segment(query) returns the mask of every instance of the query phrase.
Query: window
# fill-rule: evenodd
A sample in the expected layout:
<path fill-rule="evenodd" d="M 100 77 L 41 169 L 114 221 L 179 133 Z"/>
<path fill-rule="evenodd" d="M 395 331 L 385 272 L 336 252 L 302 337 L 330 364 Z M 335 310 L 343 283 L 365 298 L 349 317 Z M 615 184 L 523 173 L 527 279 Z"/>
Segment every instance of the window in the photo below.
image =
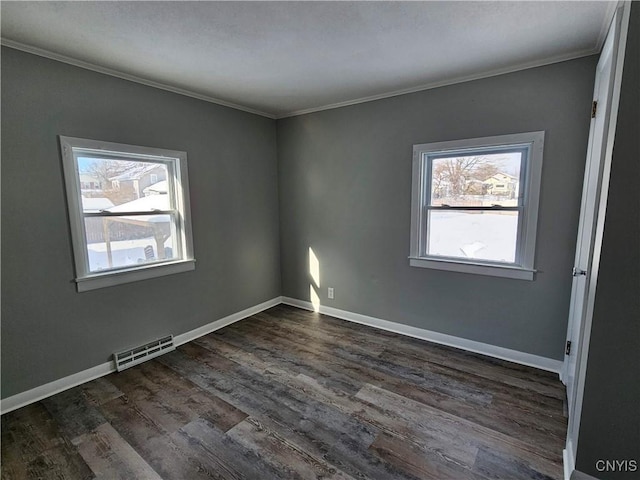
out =
<path fill-rule="evenodd" d="M 529 280 L 533 280 L 538 203 L 543 153 L 544 131 L 438 143 L 414 145 L 410 261 L 412 266 Z"/>
<path fill-rule="evenodd" d="M 186 153 L 182 152 L 104 142 L 61 136 L 60 140 L 69 210 L 78 291 L 85 291 L 194 269 L 194 262 L 191 231 Z M 139 181 L 152 171 L 166 179 L 166 186 L 153 196 L 140 189 Z M 87 175 L 97 179 L 97 188 L 89 191 L 81 189 L 82 181 Z"/>

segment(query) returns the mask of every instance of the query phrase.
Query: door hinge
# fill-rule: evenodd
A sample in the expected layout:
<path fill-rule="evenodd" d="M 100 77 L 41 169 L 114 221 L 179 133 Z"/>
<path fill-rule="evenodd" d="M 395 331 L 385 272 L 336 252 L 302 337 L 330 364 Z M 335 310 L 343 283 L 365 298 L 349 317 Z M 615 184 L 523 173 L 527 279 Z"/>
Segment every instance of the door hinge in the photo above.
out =
<path fill-rule="evenodd" d="M 566 344 L 565 354 L 568 355 L 570 355 L 572 342 L 571 341 L 567 341 Z"/>
<path fill-rule="evenodd" d="M 591 117 L 591 118 L 595 118 L 596 117 L 597 109 L 598 102 L 595 99 L 592 104 Z"/>

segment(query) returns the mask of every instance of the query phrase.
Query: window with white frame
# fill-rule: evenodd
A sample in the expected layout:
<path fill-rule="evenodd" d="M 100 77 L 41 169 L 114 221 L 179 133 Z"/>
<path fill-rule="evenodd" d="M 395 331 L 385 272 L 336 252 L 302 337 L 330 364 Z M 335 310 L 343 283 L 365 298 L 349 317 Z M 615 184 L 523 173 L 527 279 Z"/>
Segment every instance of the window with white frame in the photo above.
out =
<path fill-rule="evenodd" d="M 533 280 L 537 218 L 544 140 L 544 132 L 525 133 L 482 138 L 414 145 L 413 167 L 410 266 L 529 280 Z"/>
<path fill-rule="evenodd" d="M 187 154 L 183 152 L 60 136 L 68 204 L 78 292 L 192 270 L 195 262 L 193 251 L 190 216 L 187 165 Z M 97 179 L 99 188 L 88 191 L 82 188 L 81 178 L 89 176 Z M 144 187 L 150 178 L 163 178 L 162 182 L 154 183 L 152 191 Z"/>

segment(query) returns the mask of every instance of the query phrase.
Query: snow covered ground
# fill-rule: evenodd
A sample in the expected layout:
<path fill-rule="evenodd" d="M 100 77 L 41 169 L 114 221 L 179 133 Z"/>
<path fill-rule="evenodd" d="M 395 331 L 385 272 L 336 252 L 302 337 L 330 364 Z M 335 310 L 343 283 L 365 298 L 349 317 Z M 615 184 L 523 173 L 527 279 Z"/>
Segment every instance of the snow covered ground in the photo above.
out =
<path fill-rule="evenodd" d="M 505 262 L 514 262 L 518 219 L 517 215 L 491 213 L 473 214 L 458 212 L 431 212 L 429 236 L 429 253 L 433 255 Z M 144 248 L 149 245 L 154 249 L 154 258 L 158 258 L 155 239 L 151 238 L 111 242 L 113 264 L 114 268 L 137 265 L 147 263 Z M 109 268 L 105 243 L 91 243 L 88 247 L 90 270 L 94 272 Z M 172 240 L 170 237 L 165 243 L 165 247 L 172 248 Z"/>
<path fill-rule="evenodd" d="M 436 255 L 507 262 L 514 262 L 517 233 L 518 216 L 514 214 L 506 214 L 488 213 L 474 214 L 458 212 L 437 212 L 431 211 L 429 230 L 429 254 Z"/>
<path fill-rule="evenodd" d="M 148 238 L 111 242 L 113 267 L 109 267 L 106 244 L 104 242 L 100 243 L 92 243 L 88 245 L 89 263 L 91 272 L 96 272 L 104 269 L 138 265 L 144 263 L 158 261 L 158 255 L 155 238 Z M 147 261 L 145 255 L 144 248 L 149 245 L 153 247 L 155 259 Z M 172 240 L 170 237 L 165 243 L 165 247 L 172 247 Z"/>

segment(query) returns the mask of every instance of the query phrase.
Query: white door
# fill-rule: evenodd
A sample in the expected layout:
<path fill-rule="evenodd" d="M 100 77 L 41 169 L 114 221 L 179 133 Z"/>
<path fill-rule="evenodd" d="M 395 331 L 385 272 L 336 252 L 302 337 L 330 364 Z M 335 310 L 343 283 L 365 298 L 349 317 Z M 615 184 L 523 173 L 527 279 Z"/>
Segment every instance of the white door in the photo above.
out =
<path fill-rule="evenodd" d="M 595 118 L 592 118 L 583 189 L 575 259 L 574 263 L 572 288 L 567 337 L 568 346 L 565 361 L 567 394 L 569 411 L 572 411 L 575 400 L 575 382 L 577 361 L 581 348 L 580 342 L 583 319 L 585 312 L 587 291 L 589 283 L 591 260 L 593 256 L 593 241 L 601 190 L 602 168 L 604 164 L 605 142 L 608 130 L 607 111 L 610 101 L 613 71 L 613 39 L 614 28 L 612 28 L 605 43 L 596 72 L 594 99 Z"/>
<path fill-rule="evenodd" d="M 580 413 L 582 393 L 584 382 L 590 326 L 597 275 L 590 270 L 597 264 L 599 257 L 599 244 L 596 238 L 599 222 L 602 222 L 605 208 L 612 146 L 615 123 L 621 77 L 621 70 L 618 59 L 620 44 L 623 52 L 626 38 L 621 39 L 622 16 L 628 22 L 628 15 L 621 6 L 617 11 L 609 31 L 597 66 L 593 100 L 595 116 L 592 116 L 586 163 L 575 259 L 573 272 L 568 272 L 573 278 L 567 336 L 567 349 L 563 370 L 563 380 L 566 384 L 569 416 L 568 448 L 574 450 L 571 454 L 575 454 L 575 442 Z M 616 95 L 614 99 L 614 88 L 617 84 Z M 594 250 L 597 246 L 597 251 L 594 258 Z"/>

